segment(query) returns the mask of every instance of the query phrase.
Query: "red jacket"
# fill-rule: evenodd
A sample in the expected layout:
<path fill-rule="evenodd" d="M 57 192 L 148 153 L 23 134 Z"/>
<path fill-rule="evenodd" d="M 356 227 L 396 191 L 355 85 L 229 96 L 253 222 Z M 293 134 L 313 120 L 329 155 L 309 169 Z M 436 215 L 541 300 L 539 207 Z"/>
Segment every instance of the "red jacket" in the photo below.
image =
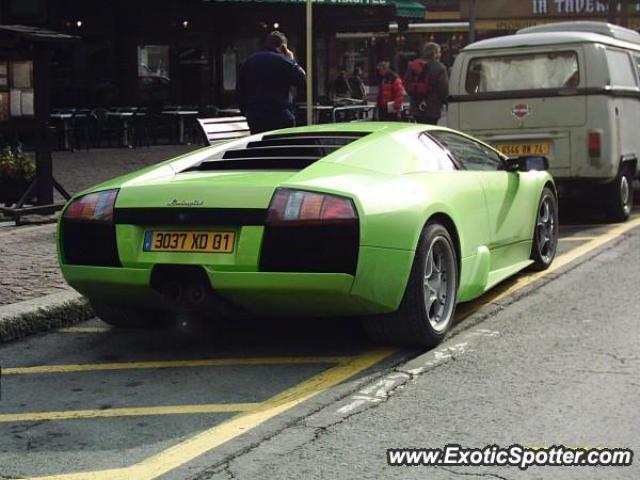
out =
<path fill-rule="evenodd" d="M 386 111 L 387 111 L 387 104 L 392 101 L 394 102 L 395 110 L 400 111 L 402 107 L 404 92 L 403 82 L 399 76 L 390 70 L 382 79 L 380 86 L 377 102 L 378 107 Z"/>

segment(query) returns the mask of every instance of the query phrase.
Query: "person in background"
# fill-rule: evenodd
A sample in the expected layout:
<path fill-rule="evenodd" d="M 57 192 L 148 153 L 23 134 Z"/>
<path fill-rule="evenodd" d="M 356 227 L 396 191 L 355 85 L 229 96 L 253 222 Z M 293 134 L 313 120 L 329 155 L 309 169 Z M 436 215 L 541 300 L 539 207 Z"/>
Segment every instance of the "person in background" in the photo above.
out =
<path fill-rule="evenodd" d="M 404 90 L 402 79 L 390 68 L 390 64 L 386 61 L 382 61 L 377 65 L 377 69 L 380 79 L 380 86 L 377 100 L 378 114 L 378 119 L 385 121 L 398 121 L 401 119 Z"/>
<path fill-rule="evenodd" d="M 410 112 L 418 123 L 437 124 L 440 118 L 443 105 L 447 102 L 448 90 L 448 75 L 446 67 L 439 61 L 441 57 L 441 50 L 439 45 L 433 42 L 429 42 L 424 45 L 421 58 L 409 62 L 404 81 L 405 88 L 410 98 Z"/>
<path fill-rule="evenodd" d="M 333 99 L 346 98 L 351 98 L 352 93 L 350 87 L 349 83 L 346 77 L 346 71 L 343 69 L 341 69 L 338 74 L 338 75 L 332 84 L 331 93 Z"/>
<path fill-rule="evenodd" d="M 251 55 L 240 69 L 236 90 L 237 99 L 242 114 L 246 116 L 252 134 L 283 128 L 295 126 L 294 98 L 290 87 L 304 88 L 306 77 L 306 73 L 295 60 L 293 52 L 287 48 L 287 37 L 279 31 L 269 33 L 264 49 Z"/>
<path fill-rule="evenodd" d="M 362 69 L 359 67 L 355 67 L 352 76 L 349 77 L 348 81 L 351 92 L 351 98 L 362 100 L 366 100 L 366 90 L 364 82 L 361 77 L 362 73 Z"/>

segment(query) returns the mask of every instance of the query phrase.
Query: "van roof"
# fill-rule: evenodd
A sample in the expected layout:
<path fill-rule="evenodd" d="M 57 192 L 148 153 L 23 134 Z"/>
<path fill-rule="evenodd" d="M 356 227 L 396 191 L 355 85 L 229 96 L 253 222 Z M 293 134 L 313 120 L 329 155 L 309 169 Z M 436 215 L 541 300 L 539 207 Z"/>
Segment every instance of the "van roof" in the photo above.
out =
<path fill-rule="evenodd" d="M 532 26 L 518 30 L 516 34 L 546 32 L 562 32 L 571 31 L 596 33 L 620 40 L 627 41 L 633 43 L 640 43 L 640 34 L 633 30 L 617 25 L 595 21 L 572 21 L 570 22 L 557 22 Z"/>
<path fill-rule="evenodd" d="M 519 30 L 516 34 L 493 38 L 473 43 L 465 47 L 464 51 L 474 50 L 497 49 L 512 47 L 524 47 L 554 44 L 587 43 L 598 43 L 640 50 L 640 34 L 632 30 L 602 22 L 574 21 L 576 22 L 559 22 L 534 26 Z"/>

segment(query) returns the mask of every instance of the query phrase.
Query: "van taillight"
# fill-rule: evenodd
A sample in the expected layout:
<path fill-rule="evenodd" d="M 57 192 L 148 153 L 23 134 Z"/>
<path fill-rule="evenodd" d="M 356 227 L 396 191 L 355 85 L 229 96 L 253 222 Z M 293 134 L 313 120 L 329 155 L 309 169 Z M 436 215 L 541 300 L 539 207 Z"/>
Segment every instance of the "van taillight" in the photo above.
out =
<path fill-rule="evenodd" d="M 596 131 L 591 131 L 588 135 L 588 146 L 589 156 L 593 158 L 601 157 L 601 133 Z"/>

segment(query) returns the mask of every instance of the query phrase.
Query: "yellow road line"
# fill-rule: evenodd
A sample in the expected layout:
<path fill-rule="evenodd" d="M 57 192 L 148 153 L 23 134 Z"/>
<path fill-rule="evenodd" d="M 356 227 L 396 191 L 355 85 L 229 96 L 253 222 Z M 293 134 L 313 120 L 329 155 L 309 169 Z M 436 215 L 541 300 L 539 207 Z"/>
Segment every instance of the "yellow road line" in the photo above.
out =
<path fill-rule="evenodd" d="M 141 369 L 182 368 L 211 367 L 236 366 L 267 365 L 325 364 L 345 363 L 351 360 L 353 356 L 292 356 L 290 357 L 264 357 L 230 358 L 194 360 L 179 360 L 157 361 L 89 364 L 47 365 L 28 367 L 2 368 L 2 374 L 7 375 L 82 372 L 116 370 Z"/>
<path fill-rule="evenodd" d="M 110 327 L 69 327 L 65 328 L 61 328 L 56 331 L 62 333 L 103 333 L 112 332 L 115 330 Z"/>
<path fill-rule="evenodd" d="M 305 401 L 354 376 L 390 356 L 395 351 L 390 349 L 381 349 L 367 352 L 350 358 L 348 362 L 329 369 L 283 392 L 260 404 L 256 409 L 236 416 L 219 425 L 204 431 L 168 449 L 129 467 L 109 470 L 71 473 L 53 476 L 41 477 L 31 480 L 151 480 L 185 464 L 199 456 L 253 429 L 270 419 L 291 409 Z"/>
<path fill-rule="evenodd" d="M 476 300 L 460 306 L 457 314 L 458 320 L 463 319 L 475 312 L 481 307 L 489 303 L 496 302 L 521 289 L 539 279 L 565 266 L 575 260 L 617 238 L 635 228 L 640 227 L 640 217 L 635 217 L 624 223 L 619 225 L 583 244 L 578 246 L 563 254 L 556 257 L 550 268 L 544 271 L 528 274 L 522 274 L 515 278 L 515 281 L 507 281 L 491 290 Z"/>
<path fill-rule="evenodd" d="M 558 239 L 562 242 L 571 242 L 588 241 L 596 239 L 598 237 L 592 236 L 577 236 L 573 237 L 566 237 Z"/>
<path fill-rule="evenodd" d="M 91 418 L 160 415 L 185 414 L 218 413 L 227 413 L 248 412 L 256 410 L 260 403 L 237 403 L 233 404 L 211 404 L 144 407 L 120 408 L 42 412 L 7 414 L 0 414 L 0 423 L 29 421 L 86 419 Z"/>

